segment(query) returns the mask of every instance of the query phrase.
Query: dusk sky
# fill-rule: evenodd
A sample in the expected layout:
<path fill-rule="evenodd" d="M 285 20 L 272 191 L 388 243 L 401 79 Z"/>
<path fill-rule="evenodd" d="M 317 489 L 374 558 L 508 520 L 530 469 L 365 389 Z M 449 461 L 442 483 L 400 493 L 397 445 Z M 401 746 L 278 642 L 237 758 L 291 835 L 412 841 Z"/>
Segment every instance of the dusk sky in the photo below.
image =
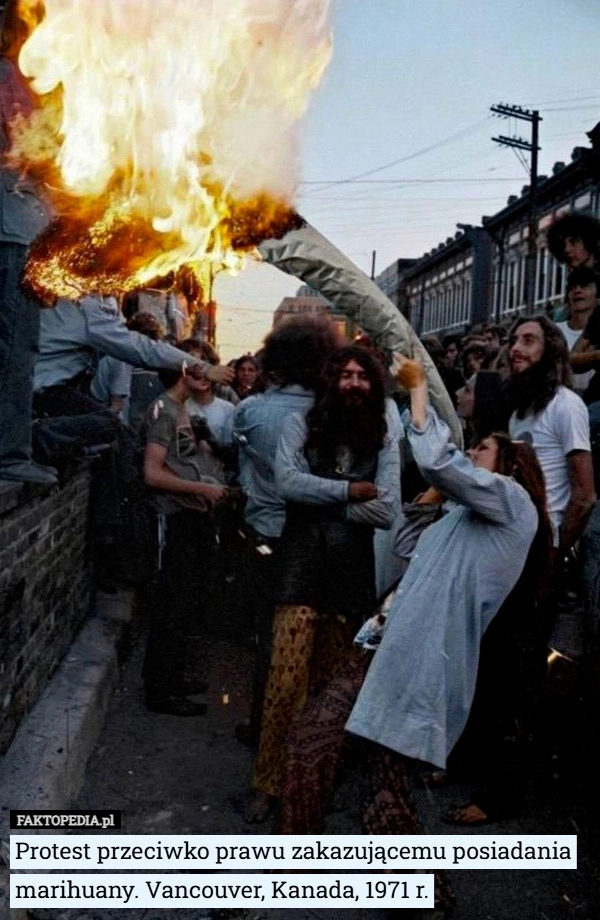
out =
<path fill-rule="evenodd" d="M 501 102 L 539 109 L 543 119 L 540 134 L 540 174 L 549 174 L 556 160 L 569 161 L 573 147 L 589 144 L 585 134 L 600 118 L 600 83 L 596 86 L 595 64 L 600 43 L 600 9 L 596 0 L 497 0 L 492 3 L 456 0 L 334 0 L 332 10 L 334 57 L 304 121 L 298 211 L 369 274 L 373 249 L 378 273 L 396 258 L 419 256 L 456 232 L 456 223 L 480 223 L 482 215 L 496 213 L 529 179 L 513 150 L 499 147 L 490 137 L 500 134 L 530 138 L 529 123 L 492 117 L 489 106 Z M 282 297 L 295 292 L 301 282 L 264 265 L 251 265 L 238 277 L 219 282 L 215 291 L 220 303 L 218 337 L 223 360 L 257 348 L 270 327 L 272 315 Z"/>

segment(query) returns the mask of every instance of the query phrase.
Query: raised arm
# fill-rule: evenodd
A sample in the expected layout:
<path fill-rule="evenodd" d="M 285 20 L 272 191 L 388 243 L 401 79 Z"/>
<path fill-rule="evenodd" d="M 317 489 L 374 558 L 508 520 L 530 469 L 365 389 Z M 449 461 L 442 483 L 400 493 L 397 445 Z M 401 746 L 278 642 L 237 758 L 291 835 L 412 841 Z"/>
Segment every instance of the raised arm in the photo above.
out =
<path fill-rule="evenodd" d="M 450 430 L 428 405 L 427 384 L 422 368 L 418 362 L 401 357 L 395 357 L 395 370 L 398 381 L 411 395 L 411 424 L 408 429 L 408 437 L 415 461 L 426 481 L 457 502 L 466 506 L 488 520 L 498 524 L 506 524 L 517 520 L 522 513 L 525 505 L 531 505 L 530 499 L 522 488 L 509 478 L 476 466 L 450 441 Z"/>
<path fill-rule="evenodd" d="M 155 341 L 146 336 L 128 329 L 126 325 L 111 313 L 103 309 L 97 297 L 87 296 L 81 299 L 80 306 L 86 325 L 89 344 L 102 354 L 107 354 L 138 367 L 150 369 L 161 369 L 180 370 L 183 364 L 187 365 L 191 374 L 200 373 L 215 382 L 228 383 L 234 375 L 230 368 L 212 365 L 180 350 L 167 342 Z"/>

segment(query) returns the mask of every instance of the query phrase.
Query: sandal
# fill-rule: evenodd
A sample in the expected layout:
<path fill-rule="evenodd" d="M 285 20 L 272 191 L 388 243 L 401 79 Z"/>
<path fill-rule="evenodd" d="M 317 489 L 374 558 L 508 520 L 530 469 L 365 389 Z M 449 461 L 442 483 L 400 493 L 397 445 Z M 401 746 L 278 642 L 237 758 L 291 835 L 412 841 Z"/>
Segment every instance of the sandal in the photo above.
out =
<path fill-rule="evenodd" d="M 443 821 L 448 824 L 464 827 L 477 827 L 495 822 L 494 817 L 487 814 L 474 802 L 469 802 L 452 809 L 443 816 Z"/>

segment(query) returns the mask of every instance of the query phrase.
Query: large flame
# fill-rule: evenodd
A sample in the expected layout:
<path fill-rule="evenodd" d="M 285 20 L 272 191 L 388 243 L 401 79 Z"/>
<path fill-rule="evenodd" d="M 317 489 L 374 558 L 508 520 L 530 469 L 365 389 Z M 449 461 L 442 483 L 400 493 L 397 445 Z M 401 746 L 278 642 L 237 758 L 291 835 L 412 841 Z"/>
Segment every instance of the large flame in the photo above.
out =
<path fill-rule="evenodd" d="M 38 293 L 72 297 L 81 291 L 110 292 L 134 288 L 187 264 L 202 266 L 207 261 L 235 269 L 241 257 L 265 237 L 284 234 L 294 222 L 292 205 L 298 177 L 297 158 L 298 124 L 330 58 L 330 36 L 327 20 L 329 0 L 45 0 L 45 17 L 24 45 L 18 63 L 41 102 L 31 119 L 13 125 L 12 163 L 46 185 L 59 217 L 32 247 L 27 279 Z"/>

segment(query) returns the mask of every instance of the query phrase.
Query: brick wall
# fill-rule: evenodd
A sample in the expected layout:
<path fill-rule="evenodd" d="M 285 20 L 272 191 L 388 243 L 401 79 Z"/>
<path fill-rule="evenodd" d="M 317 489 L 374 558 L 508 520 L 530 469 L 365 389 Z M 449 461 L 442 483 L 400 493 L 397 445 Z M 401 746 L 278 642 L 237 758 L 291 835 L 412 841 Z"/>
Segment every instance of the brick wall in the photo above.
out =
<path fill-rule="evenodd" d="M 92 584 L 87 535 L 89 490 L 89 471 L 84 467 L 59 487 L 43 490 L 38 487 L 0 484 L 0 754 L 6 750 L 23 716 L 32 708 L 66 651 L 90 609 L 92 596 Z"/>

